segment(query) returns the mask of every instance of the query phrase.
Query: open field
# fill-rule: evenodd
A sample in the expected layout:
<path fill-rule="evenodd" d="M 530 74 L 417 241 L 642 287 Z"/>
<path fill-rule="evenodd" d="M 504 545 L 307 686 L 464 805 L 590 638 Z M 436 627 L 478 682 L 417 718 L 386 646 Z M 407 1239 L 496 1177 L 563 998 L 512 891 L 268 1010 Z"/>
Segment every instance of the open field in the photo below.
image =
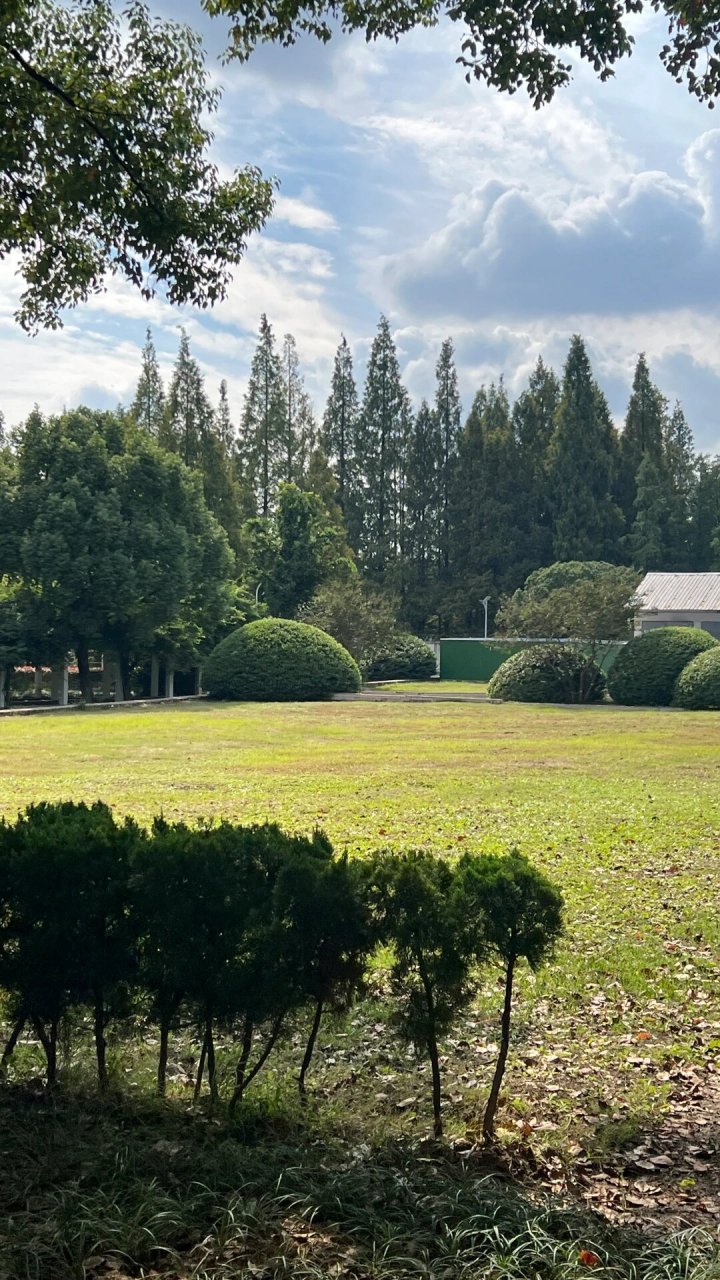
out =
<path fill-rule="evenodd" d="M 7 817 L 37 799 L 103 799 L 145 821 L 161 810 L 168 819 L 224 816 L 243 821 L 275 820 L 304 831 L 321 824 L 338 846 L 359 854 L 370 848 L 426 846 L 451 856 L 471 847 L 500 852 L 515 844 L 544 867 L 562 886 L 568 903 L 567 936 L 554 965 L 534 979 L 524 974 L 501 1119 L 507 1142 L 530 1145 L 536 1178 L 553 1191 L 567 1188 L 626 1223 L 716 1223 L 720 1207 L 718 1170 L 720 1079 L 713 1062 L 720 1043 L 720 715 L 580 708 L 564 709 L 485 704 L 331 704 L 226 707 L 203 704 L 11 719 L 0 725 L 0 806 Z M 380 973 L 376 1001 L 355 1013 L 349 1026 L 326 1029 L 313 1079 L 318 1106 L 314 1122 L 354 1142 L 412 1141 L 428 1133 L 427 1069 L 404 1056 L 385 1025 Z M 448 1041 L 445 1069 L 448 1133 L 473 1141 L 489 1077 L 498 1011 L 497 978 L 491 973 L 477 1008 Z M 255 1107 L 277 1109 L 283 1086 L 277 1067 L 259 1087 Z M 137 1078 L 150 1082 L 150 1050 Z M 178 1066 L 177 1095 L 186 1087 Z"/>

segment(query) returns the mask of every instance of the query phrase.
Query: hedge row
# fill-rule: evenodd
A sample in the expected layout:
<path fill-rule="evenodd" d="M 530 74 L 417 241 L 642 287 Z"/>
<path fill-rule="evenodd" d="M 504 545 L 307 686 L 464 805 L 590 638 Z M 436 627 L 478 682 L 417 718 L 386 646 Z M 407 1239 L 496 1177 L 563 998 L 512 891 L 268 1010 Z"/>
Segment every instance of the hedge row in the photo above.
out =
<path fill-rule="evenodd" d="M 324 1011 L 346 1009 L 362 989 L 370 958 L 379 946 L 392 948 L 391 982 L 397 1031 L 432 1059 L 435 1132 L 441 1133 L 439 1041 L 471 999 L 481 965 L 500 959 L 506 971 L 503 1040 L 486 1114 L 486 1133 L 492 1134 L 509 1033 L 513 975 L 520 958 L 536 968 L 549 954 L 562 926 L 562 898 L 557 889 L 516 852 L 503 857 L 465 854 L 454 866 L 425 852 L 381 853 L 361 861 L 336 856 L 325 835 L 293 836 L 272 825 L 242 827 L 228 823 L 194 828 L 157 819 L 148 833 L 129 820 L 116 820 L 107 805 L 62 804 L 32 806 L 13 823 L 0 823 L 0 987 L 6 991 L 13 1027 L 1 1061 L 4 1068 L 27 1024 L 33 1029 L 46 1054 L 48 1086 L 56 1084 L 58 1036 L 62 1020 L 77 1009 L 90 1012 L 100 1088 L 107 1086 L 106 1036 L 109 1023 L 132 1013 L 158 1029 L 157 1090 L 165 1092 L 170 1037 L 182 1026 L 194 1027 L 200 1052 L 196 1096 L 206 1073 L 213 1098 L 219 1093 L 214 1044 L 220 1030 L 239 1043 L 230 1108 L 235 1107 L 285 1031 L 291 1016 L 307 1009 L 309 1033 L 298 1079 L 302 1093 Z"/>

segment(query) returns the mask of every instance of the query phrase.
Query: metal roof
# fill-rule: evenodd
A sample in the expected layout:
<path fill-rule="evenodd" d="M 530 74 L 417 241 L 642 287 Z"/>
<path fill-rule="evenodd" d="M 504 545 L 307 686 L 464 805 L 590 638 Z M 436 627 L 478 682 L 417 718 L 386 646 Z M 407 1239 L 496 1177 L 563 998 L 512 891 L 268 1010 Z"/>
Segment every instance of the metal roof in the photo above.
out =
<path fill-rule="evenodd" d="M 720 612 L 720 572 L 694 573 L 670 572 L 649 572 L 638 586 L 636 596 L 640 612 L 657 611 L 679 611 Z"/>

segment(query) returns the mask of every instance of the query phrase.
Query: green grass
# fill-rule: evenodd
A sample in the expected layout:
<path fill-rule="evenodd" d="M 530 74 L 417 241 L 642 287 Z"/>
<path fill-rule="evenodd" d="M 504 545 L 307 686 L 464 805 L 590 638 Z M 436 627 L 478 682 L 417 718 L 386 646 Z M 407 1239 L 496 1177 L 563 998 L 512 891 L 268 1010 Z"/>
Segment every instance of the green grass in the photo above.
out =
<path fill-rule="evenodd" d="M 223 816 L 242 821 L 276 820 L 303 832 L 322 825 L 338 847 L 359 855 L 370 848 L 424 846 L 451 857 L 468 848 L 498 852 L 517 845 L 557 880 L 567 898 L 567 936 L 551 968 L 521 980 L 501 1121 L 506 1139 L 524 1137 L 545 1157 L 569 1165 L 578 1151 L 597 1161 L 639 1138 L 663 1116 L 676 1073 L 693 1068 L 701 1079 L 720 1038 L 718 893 L 720 889 L 720 715 L 695 713 L 483 704 L 353 703 L 220 706 L 201 703 L 141 711 L 120 710 L 4 720 L 0 738 L 1 810 L 9 818 L 31 800 L 101 798 L 146 822 L 160 810 L 168 819 Z M 422 1140 L 428 1129 L 427 1069 L 398 1046 L 389 1030 L 380 973 L 376 1002 L 356 1010 L 349 1024 L 324 1029 L 313 1074 L 312 1144 L 342 1139 L 341 1167 L 353 1167 L 352 1151 L 379 1152 L 387 1141 L 404 1144 Z M 488 973 L 478 1006 L 443 1046 L 448 1133 L 475 1138 L 492 1064 L 498 1013 L 498 975 Z M 288 1124 L 287 1071 L 296 1066 L 302 1028 L 296 1028 L 251 1103 Z M 143 1043 L 115 1048 L 115 1070 L 132 1091 L 150 1086 L 154 1045 Z M 369 1266 L 365 1252 L 352 1276 L 461 1275 L 434 1263 Z M 559 1251 L 556 1269 L 475 1269 L 477 1276 L 575 1276 L 571 1254 Z M 63 1213 L 74 1222 L 83 1178 L 98 1178 L 80 1162 L 79 1185 L 70 1170 L 62 1181 Z M 347 1202 L 336 1213 L 343 1241 L 366 1240 Z M 176 1045 L 174 1098 L 186 1098 L 191 1071 Z M 64 1270 L 17 1270 L 18 1277 L 85 1276 L 76 1262 Z M 44 1123 L 30 1113 L 30 1136 L 18 1134 L 16 1146 L 34 1142 Z M 225 1193 L 220 1190 L 192 1231 L 201 1233 Z M 214 1265 L 181 1275 L 246 1275 Z M 700 1276 L 702 1271 L 660 1268 L 652 1277 Z M 170 1180 L 162 1196 L 195 1196 Z M 291 1271 L 299 1276 L 323 1274 L 322 1252 L 311 1269 Z M 409 1248 L 410 1226 L 399 1228 L 398 1250 Z M 460 1195 L 454 1171 L 445 1185 L 449 1195 Z M 117 1120 L 114 1140 L 136 1121 Z M 31 1062 L 36 1051 L 26 1046 L 18 1063 Z M 644 1275 L 628 1266 L 612 1275 Z M 261 1275 L 282 1274 L 276 1261 Z M 220 1053 L 229 1071 L 231 1047 Z M 56 1179 L 46 1193 L 61 1196 Z"/>
<path fill-rule="evenodd" d="M 446 695 L 459 694 L 486 694 L 488 682 L 470 681 L 429 680 L 427 681 L 403 681 L 374 685 L 370 688 L 392 692 L 436 694 Z"/>

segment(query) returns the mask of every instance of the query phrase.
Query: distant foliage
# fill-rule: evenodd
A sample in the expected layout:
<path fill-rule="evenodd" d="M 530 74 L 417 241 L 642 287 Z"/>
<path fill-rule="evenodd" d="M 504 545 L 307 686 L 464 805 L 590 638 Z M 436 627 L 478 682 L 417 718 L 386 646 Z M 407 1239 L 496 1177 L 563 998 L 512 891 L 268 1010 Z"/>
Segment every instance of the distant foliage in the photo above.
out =
<path fill-rule="evenodd" d="M 688 710 L 720 710 L 720 645 L 699 653 L 683 668 L 676 682 L 673 704 Z"/>
<path fill-rule="evenodd" d="M 507 701 L 573 703 L 601 702 L 606 688 L 606 678 L 597 663 L 577 648 L 567 645 L 536 645 L 523 650 L 511 656 L 498 669 L 488 685 L 489 696 Z"/>
<path fill-rule="evenodd" d="M 436 660 L 433 652 L 426 643 L 414 635 L 408 633 L 395 635 L 383 645 L 369 654 L 362 663 L 363 672 L 366 680 L 372 681 L 393 680 L 428 680 L 436 674 Z"/>
<path fill-rule="evenodd" d="M 633 638 L 617 657 L 608 679 L 608 690 L 614 702 L 628 705 L 667 706 L 672 703 L 677 679 L 685 666 L 698 654 L 715 647 L 718 642 L 707 632 L 698 628 L 674 627 L 660 627 Z"/>
<path fill-rule="evenodd" d="M 204 679 L 210 697 L 228 700 L 269 701 L 320 700 L 337 693 L 358 691 L 362 683 L 359 669 L 349 653 L 330 636 L 310 625 L 276 618 L 267 618 L 249 624 L 232 633 L 215 648 L 208 659 Z"/>

